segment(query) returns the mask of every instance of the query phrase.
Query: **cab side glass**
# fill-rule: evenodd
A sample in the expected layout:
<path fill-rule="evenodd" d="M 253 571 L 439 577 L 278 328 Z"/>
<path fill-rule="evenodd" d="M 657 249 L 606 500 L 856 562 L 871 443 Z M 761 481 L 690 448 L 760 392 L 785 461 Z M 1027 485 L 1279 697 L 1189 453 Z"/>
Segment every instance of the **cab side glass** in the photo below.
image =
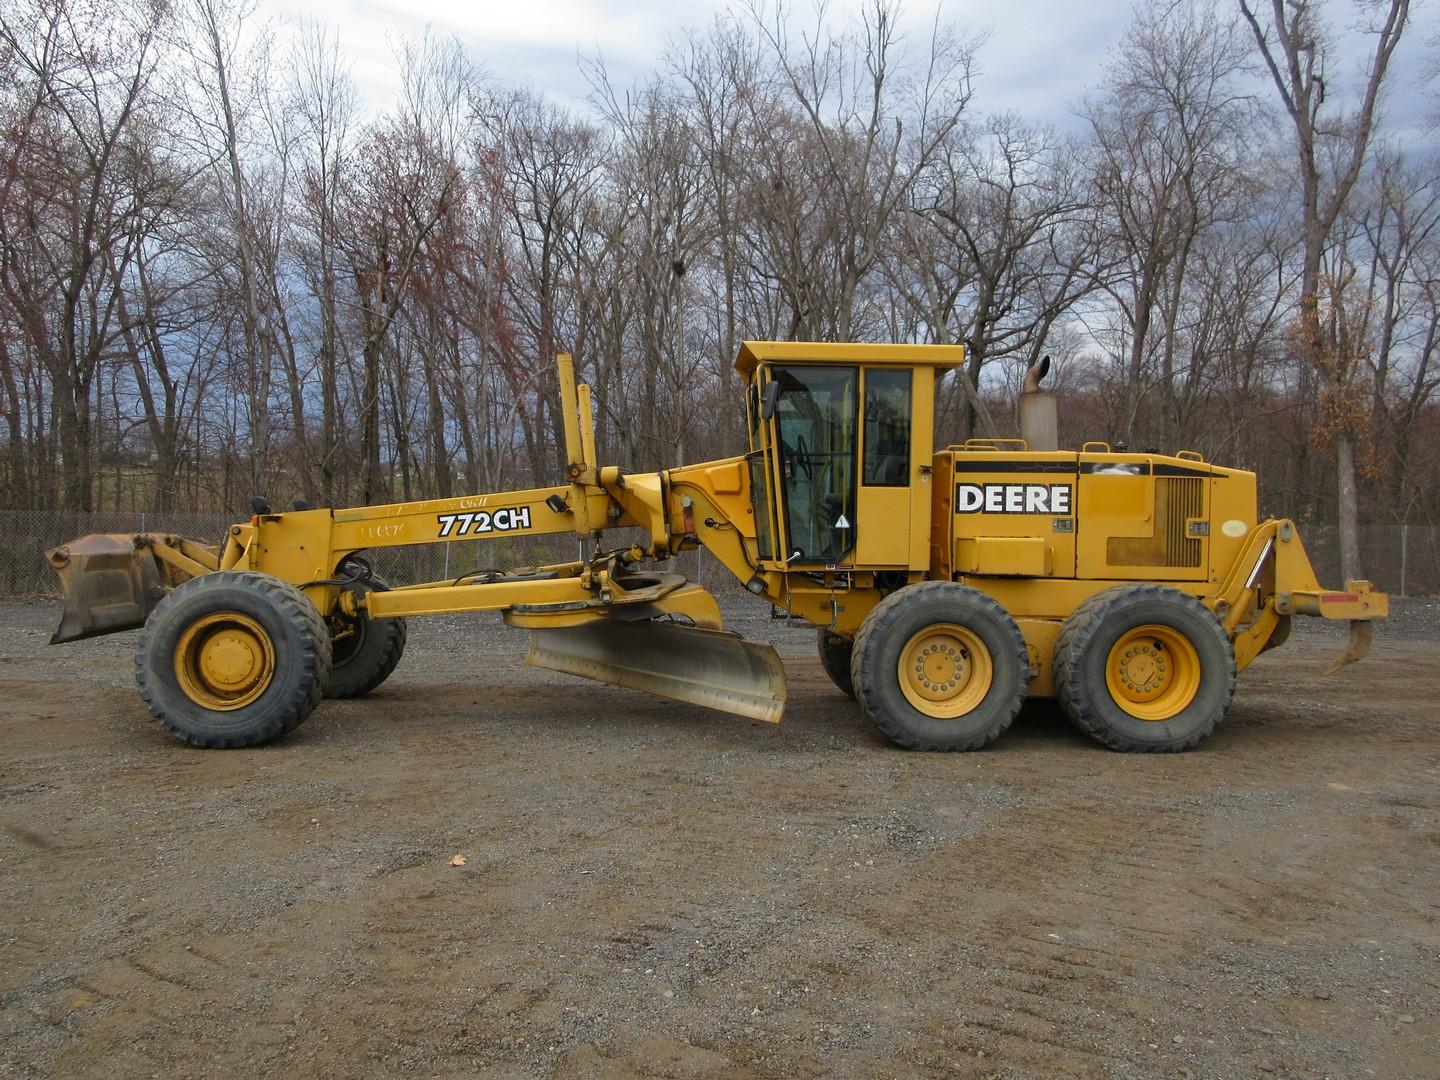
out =
<path fill-rule="evenodd" d="M 864 454 L 862 483 L 868 486 L 904 487 L 910 484 L 911 424 L 911 372 L 907 370 L 871 370 L 866 370 L 864 402 Z"/>

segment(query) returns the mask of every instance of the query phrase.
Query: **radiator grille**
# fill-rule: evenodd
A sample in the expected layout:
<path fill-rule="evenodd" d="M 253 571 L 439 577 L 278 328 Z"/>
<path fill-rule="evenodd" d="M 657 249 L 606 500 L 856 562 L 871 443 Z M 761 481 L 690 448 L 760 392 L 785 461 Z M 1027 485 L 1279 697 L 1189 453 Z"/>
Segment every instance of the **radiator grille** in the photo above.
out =
<path fill-rule="evenodd" d="M 1107 563 L 1113 567 L 1162 567 L 1195 569 L 1202 565 L 1203 539 L 1188 535 L 1187 519 L 1204 519 L 1205 477 L 1155 477 L 1154 482 L 1154 521 L 1151 536 L 1111 536 L 1107 542 Z"/>
<path fill-rule="evenodd" d="M 1187 519 L 1204 518 L 1204 478 L 1157 478 L 1157 485 L 1169 486 L 1166 500 L 1166 565 L 1177 567 L 1198 567 L 1201 561 L 1202 541 L 1187 534 Z M 1157 502 L 1161 492 L 1157 489 Z"/>

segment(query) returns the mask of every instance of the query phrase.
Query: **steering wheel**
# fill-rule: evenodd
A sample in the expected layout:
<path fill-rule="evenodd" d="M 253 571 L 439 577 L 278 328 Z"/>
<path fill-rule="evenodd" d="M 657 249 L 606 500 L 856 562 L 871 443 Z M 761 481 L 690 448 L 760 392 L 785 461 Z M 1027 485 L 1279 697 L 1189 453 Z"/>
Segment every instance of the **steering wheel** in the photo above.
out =
<path fill-rule="evenodd" d="M 802 433 L 797 435 L 794 455 L 797 468 L 809 479 L 813 480 L 813 466 L 809 455 L 808 446 Z"/>

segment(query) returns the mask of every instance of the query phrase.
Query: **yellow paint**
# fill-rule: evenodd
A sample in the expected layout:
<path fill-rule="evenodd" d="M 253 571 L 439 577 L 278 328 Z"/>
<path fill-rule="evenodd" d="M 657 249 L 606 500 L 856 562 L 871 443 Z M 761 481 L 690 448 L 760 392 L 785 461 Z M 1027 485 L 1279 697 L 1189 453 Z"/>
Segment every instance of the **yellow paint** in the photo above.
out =
<path fill-rule="evenodd" d="M 1031 577 L 1049 577 L 1052 572 L 1052 549 L 1043 537 L 1005 537 L 979 536 L 957 538 L 954 566 L 957 572 L 963 575 L 987 575 Z"/>
<path fill-rule="evenodd" d="M 993 684 L 994 672 L 992 658 L 982 639 L 970 628 L 955 623 L 933 624 L 915 633 L 902 649 L 897 665 L 898 682 L 904 696 L 911 706 L 928 716 L 946 719 L 956 719 L 970 713 L 982 703 Z"/>
<path fill-rule="evenodd" d="M 1110 649 L 1105 664 L 1106 684 L 1115 703 L 1132 716 L 1145 721 L 1163 721 L 1176 716 L 1193 702 L 1201 681 L 1201 666 L 1198 654 L 1189 638 L 1170 626 L 1154 624 L 1137 627 L 1123 634 Z"/>
<path fill-rule="evenodd" d="M 178 640 L 175 652 L 175 672 L 182 691 L 199 706 L 214 711 L 231 711 L 240 709 L 258 699 L 272 681 L 275 667 L 275 652 L 268 633 L 252 618 L 239 612 L 216 612 L 198 619 L 187 627 Z"/>

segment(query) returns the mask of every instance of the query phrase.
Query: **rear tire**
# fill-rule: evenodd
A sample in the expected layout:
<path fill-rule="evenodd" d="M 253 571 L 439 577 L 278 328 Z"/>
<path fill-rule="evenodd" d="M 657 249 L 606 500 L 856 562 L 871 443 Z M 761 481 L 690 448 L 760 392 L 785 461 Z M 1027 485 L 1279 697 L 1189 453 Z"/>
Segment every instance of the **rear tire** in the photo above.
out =
<path fill-rule="evenodd" d="M 950 582 L 925 582 L 903 588 L 882 600 L 867 617 L 855 639 L 851 668 L 853 687 L 864 712 L 889 739 L 905 748 L 932 751 L 976 750 L 994 741 L 1014 720 L 1027 694 L 1029 661 L 1024 639 L 1016 623 L 996 601 L 973 588 Z"/>
<path fill-rule="evenodd" d="M 209 748 L 235 748 L 259 745 L 296 729 L 321 700 L 331 664 L 330 633 L 318 611 L 296 587 L 268 575 L 245 571 L 221 571 L 202 575 L 182 583 L 162 599 L 148 618 L 136 653 L 136 682 L 151 713 L 161 724 L 191 745 Z"/>
<path fill-rule="evenodd" d="M 817 642 L 820 661 L 824 670 L 836 687 L 852 699 L 856 697 L 851 671 L 851 663 L 854 646 L 854 639 L 844 637 L 826 628 L 819 628 L 817 636 Z"/>
<path fill-rule="evenodd" d="M 1105 746 L 1119 751 L 1176 752 L 1191 748 L 1207 737 L 1224 717 L 1234 693 L 1237 671 L 1232 642 L 1215 616 L 1194 597 L 1166 585 L 1117 585 L 1094 595 L 1075 609 L 1060 631 L 1052 667 L 1057 700 L 1073 724 Z"/>
<path fill-rule="evenodd" d="M 333 699 L 355 698 L 371 692 L 384 682 L 394 670 L 403 654 L 407 638 L 407 627 L 404 618 L 371 619 L 363 610 L 352 618 L 336 612 L 329 620 L 332 637 L 332 668 L 324 696 Z M 361 595 L 375 590 L 386 591 L 389 587 L 383 580 L 374 575 L 351 586 Z"/>

